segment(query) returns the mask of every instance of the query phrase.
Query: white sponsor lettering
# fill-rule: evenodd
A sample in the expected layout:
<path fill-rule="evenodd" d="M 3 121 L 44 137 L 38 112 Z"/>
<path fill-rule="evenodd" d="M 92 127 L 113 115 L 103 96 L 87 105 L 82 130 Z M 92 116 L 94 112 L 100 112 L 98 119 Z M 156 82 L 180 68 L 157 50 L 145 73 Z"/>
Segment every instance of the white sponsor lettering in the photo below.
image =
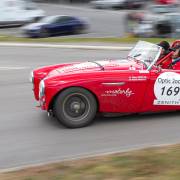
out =
<path fill-rule="evenodd" d="M 120 88 L 119 89 L 113 90 L 106 90 L 104 94 L 101 95 L 104 96 L 110 96 L 125 95 L 126 97 L 130 97 L 134 94 L 130 88 L 128 88 L 125 90 L 124 90 Z"/>

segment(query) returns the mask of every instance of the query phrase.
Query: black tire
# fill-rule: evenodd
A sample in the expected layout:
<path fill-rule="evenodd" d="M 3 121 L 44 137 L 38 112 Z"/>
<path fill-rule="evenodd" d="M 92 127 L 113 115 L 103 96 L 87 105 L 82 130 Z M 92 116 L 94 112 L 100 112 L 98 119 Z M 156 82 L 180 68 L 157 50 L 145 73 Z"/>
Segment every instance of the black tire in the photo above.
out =
<path fill-rule="evenodd" d="M 82 30 L 81 26 L 74 26 L 73 30 L 73 34 L 81 34 Z"/>
<path fill-rule="evenodd" d="M 172 29 L 171 25 L 167 22 L 165 22 L 161 24 L 157 24 L 156 27 L 156 31 L 158 36 L 162 36 L 163 37 L 165 35 L 171 34 L 172 33 Z"/>
<path fill-rule="evenodd" d="M 47 29 L 43 28 L 42 28 L 40 32 L 40 37 L 42 38 L 46 38 L 50 36 L 50 35 Z"/>
<path fill-rule="evenodd" d="M 69 128 L 80 128 L 89 125 L 93 120 L 96 114 L 97 110 L 97 103 L 95 98 L 94 95 L 87 90 L 82 88 L 77 87 L 73 87 L 65 90 L 60 93 L 55 100 L 53 110 L 56 117 L 60 122 L 60 123 Z"/>

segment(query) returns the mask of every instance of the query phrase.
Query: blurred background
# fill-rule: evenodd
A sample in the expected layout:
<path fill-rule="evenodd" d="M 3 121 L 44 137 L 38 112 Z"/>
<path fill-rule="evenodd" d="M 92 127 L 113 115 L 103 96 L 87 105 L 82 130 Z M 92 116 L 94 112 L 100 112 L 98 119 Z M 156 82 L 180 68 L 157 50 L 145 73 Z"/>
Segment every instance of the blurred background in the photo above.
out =
<path fill-rule="evenodd" d="M 138 37 L 159 37 L 180 38 L 180 0 L 92 0 L 94 1 L 88 0 L 0 0 L 0 35 L 4 35 L 20 37 L 36 38 L 55 37 L 59 36 L 64 37 L 119 37 L 129 36 Z"/>

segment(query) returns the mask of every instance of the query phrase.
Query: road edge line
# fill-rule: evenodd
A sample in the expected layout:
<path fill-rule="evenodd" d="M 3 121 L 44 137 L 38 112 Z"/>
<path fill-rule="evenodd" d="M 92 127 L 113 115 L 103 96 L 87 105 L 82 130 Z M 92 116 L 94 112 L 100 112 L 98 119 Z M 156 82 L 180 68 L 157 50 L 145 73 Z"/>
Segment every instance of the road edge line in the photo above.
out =
<path fill-rule="evenodd" d="M 20 43 L 6 42 L 8 43 L 4 42 L 0 42 L 0 46 L 3 47 L 24 47 L 41 48 L 53 48 L 70 49 L 76 49 L 93 50 L 114 50 L 127 51 L 132 49 L 132 47 L 126 46 L 122 47 L 124 46 L 105 46 L 99 45 L 101 46 L 95 45 L 74 45 L 68 44 L 70 45 L 62 44 L 58 44 L 42 43 Z"/>

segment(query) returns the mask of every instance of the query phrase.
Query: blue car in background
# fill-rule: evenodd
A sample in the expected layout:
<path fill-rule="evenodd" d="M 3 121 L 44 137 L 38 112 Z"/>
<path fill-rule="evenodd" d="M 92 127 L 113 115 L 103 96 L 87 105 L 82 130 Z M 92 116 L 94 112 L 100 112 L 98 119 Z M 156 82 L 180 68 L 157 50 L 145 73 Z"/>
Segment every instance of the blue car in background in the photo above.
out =
<path fill-rule="evenodd" d="M 79 18 L 71 16 L 59 15 L 55 15 L 57 16 L 49 16 L 42 18 L 39 22 L 30 24 L 23 27 L 22 29 L 25 35 L 26 35 L 29 37 L 48 37 L 56 35 L 76 34 L 77 34 L 81 33 L 88 28 L 88 24 L 83 20 Z"/>

